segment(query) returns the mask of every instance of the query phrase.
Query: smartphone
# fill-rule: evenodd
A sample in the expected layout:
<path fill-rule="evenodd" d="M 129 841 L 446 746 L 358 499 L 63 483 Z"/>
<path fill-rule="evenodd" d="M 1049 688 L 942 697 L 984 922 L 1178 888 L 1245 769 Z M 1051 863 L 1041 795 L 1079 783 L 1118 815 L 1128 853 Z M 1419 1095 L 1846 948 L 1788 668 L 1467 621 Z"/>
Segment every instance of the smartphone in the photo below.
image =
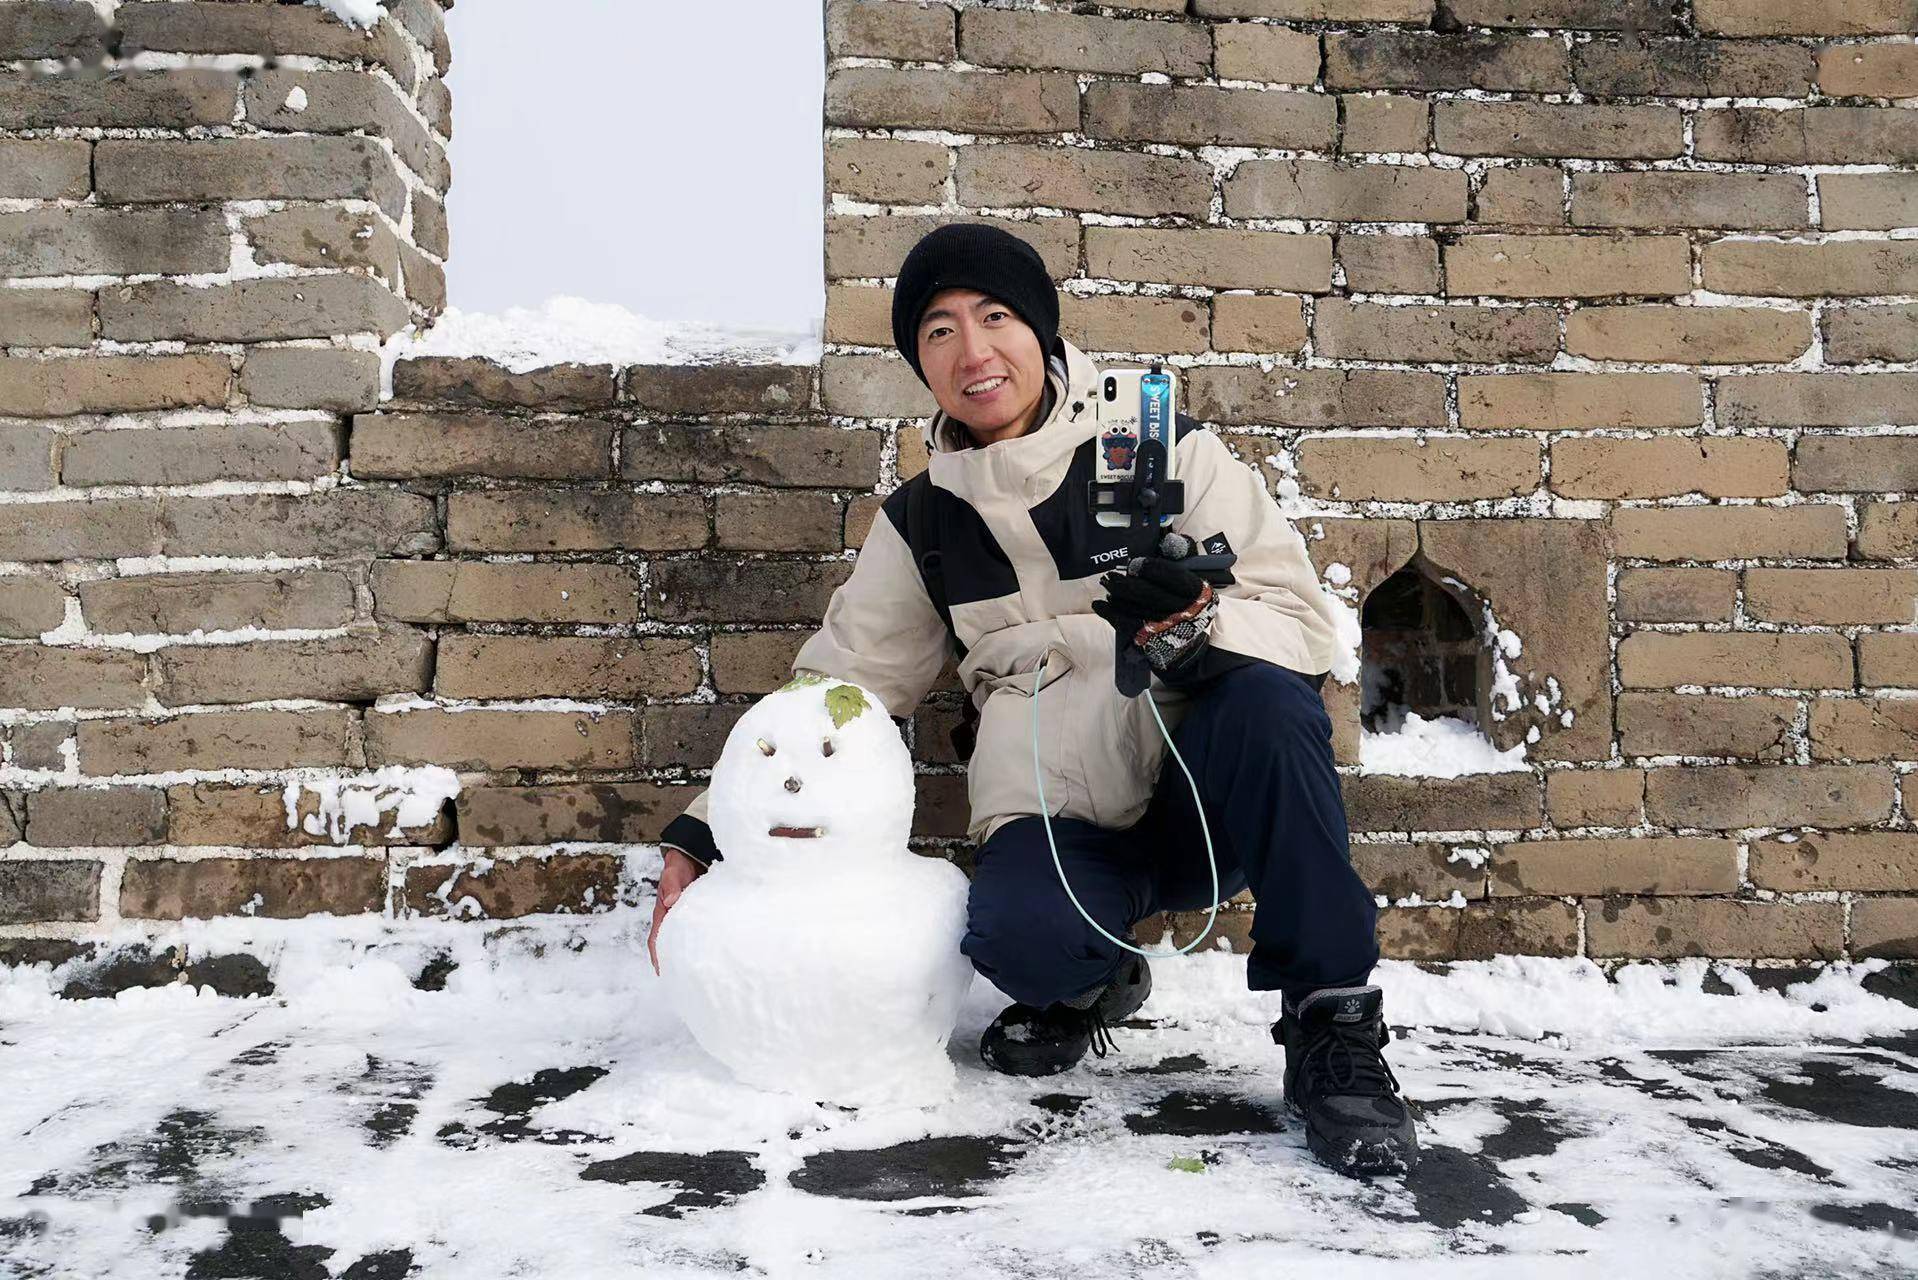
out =
<path fill-rule="evenodd" d="M 1149 440 L 1160 440 L 1166 453 L 1165 481 L 1176 479 L 1176 441 L 1177 383 L 1174 371 L 1157 366 L 1151 369 L 1112 369 L 1101 372 L 1097 395 L 1098 447 L 1095 462 L 1095 483 L 1104 484 L 1132 479 L 1141 447 Z M 1132 522 L 1130 512 L 1096 510 L 1096 522 L 1111 527 L 1126 527 Z M 1161 524 L 1170 524 L 1171 514 L 1162 516 Z"/>

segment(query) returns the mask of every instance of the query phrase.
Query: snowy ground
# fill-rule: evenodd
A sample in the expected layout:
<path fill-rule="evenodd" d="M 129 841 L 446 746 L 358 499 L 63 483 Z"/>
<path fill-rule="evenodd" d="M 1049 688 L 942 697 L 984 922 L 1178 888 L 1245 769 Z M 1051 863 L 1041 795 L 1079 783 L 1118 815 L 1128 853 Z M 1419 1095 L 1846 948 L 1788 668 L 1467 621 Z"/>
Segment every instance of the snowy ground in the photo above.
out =
<path fill-rule="evenodd" d="M 271 955 L 273 994 L 238 998 L 177 985 L 94 999 L 55 998 L 78 969 L 0 971 L 0 1276 L 82 1277 L 552 1277 L 753 1275 L 838 1277 L 1367 1276 L 1885 1276 L 1918 1273 L 1918 1007 L 1875 993 L 1911 991 L 1909 976 L 1863 966 L 1776 991 L 1702 965 L 1630 968 L 1613 984 L 1584 962 L 1507 961 L 1435 973 L 1385 965 L 1388 1017 L 1405 1029 L 1389 1057 L 1419 1109 L 1426 1159 L 1413 1178 L 1352 1183 L 1317 1166 L 1278 1099 L 1279 1053 L 1266 1036 L 1273 1002 L 1243 991 L 1243 962 L 1222 953 L 1158 962 L 1156 994 L 1118 1037 L 1120 1052 L 1046 1081 L 1016 1081 L 979 1068 L 972 1050 L 999 999 L 978 982 L 954 1044 L 957 1092 L 925 1107 L 850 1112 L 731 1084 L 670 1019 L 644 956 L 644 907 L 512 929 L 371 921 L 215 922 L 184 934 L 190 957 L 246 948 Z M 228 985 L 262 977 L 228 968 Z"/>

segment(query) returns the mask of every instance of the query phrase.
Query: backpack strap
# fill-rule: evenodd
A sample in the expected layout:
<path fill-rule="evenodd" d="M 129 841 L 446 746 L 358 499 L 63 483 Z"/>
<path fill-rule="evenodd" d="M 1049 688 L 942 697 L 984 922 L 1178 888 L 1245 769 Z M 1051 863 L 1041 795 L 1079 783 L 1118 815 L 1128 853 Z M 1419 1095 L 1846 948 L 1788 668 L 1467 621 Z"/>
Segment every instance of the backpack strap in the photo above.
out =
<path fill-rule="evenodd" d="M 908 544 L 917 564 L 928 597 L 945 628 L 952 653 L 962 660 L 967 649 L 959 640 L 954 627 L 943 574 L 942 555 L 934 530 L 932 485 L 929 473 L 922 473 L 908 482 L 904 501 Z M 975 743 L 978 712 L 968 694 L 962 701 L 960 722 L 952 727 L 949 735 L 958 760 L 968 761 Z"/>

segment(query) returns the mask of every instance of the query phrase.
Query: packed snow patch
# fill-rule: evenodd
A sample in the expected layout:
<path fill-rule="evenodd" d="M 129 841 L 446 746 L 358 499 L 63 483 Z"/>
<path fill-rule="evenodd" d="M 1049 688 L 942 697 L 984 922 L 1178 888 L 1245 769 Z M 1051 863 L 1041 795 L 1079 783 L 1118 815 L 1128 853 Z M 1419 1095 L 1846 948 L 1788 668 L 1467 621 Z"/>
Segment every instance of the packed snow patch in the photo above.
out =
<path fill-rule="evenodd" d="M 1523 743 L 1501 752 L 1475 725 L 1459 718 L 1443 716 L 1429 719 L 1407 710 L 1402 727 L 1395 732 L 1377 733 L 1366 730 L 1361 731 L 1361 772 L 1368 774 L 1450 778 L 1464 775 L 1524 771 L 1529 768 Z"/>
<path fill-rule="evenodd" d="M 378 826 L 390 812 L 394 822 L 386 834 L 391 838 L 401 837 L 405 829 L 431 825 L 445 802 L 458 794 L 461 784 L 452 770 L 442 766 L 411 766 L 389 765 L 371 773 L 288 781 L 282 791 L 288 829 L 300 828 L 310 835 L 327 835 L 334 843 L 346 843 L 354 830 Z M 299 811 L 304 794 L 310 791 L 318 796 L 318 811 L 301 818 Z"/>
<path fill-rule="evenodd" d="M 366 28 L 376 25 L 384 15 L 384 0 L 304 0 L 309 5 L 317 5 L 349 25 L 362 28 Z"/>

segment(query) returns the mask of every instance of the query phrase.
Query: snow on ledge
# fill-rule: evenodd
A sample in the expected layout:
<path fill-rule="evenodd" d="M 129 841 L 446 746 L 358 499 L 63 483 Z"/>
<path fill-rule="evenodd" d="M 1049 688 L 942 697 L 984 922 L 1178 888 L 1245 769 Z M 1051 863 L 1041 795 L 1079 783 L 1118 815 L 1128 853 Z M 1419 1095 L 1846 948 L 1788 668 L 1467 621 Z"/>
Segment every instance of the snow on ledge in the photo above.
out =
<path fill-rule="evenodd" d="M 1361 732 L 1360 753 L 1362 774 L 1452 778 L 1466 775 L 1528 771 L 1525 743 L 1500 752 L 1475 725 L 1454 717 L 1425 718 L 1407 710 L 1401 730 L 1391 733 Z"/>
<path fill-rule="evenodd" d="M 304 0 L 307 5 L 317 5 L 347 24 L 359 28 L 369 28 L 377 24 L 384 15 L 384 0 Z"/>
<path fill-rule="evenodd" d="M 740 363 L 817 364 L 823 356 L 823 336 L 819 325 L 806 332 L 728 327 L 693 321 L 659 321 L 620 306 L 560 294 L 535 307 L 511 307 L 497 313 L 468 312 L 451 306 L 424 332 L 403 329 L 382 347 L 383 381 L 390 395 L 391 367 L 397 359 L 424 356 L 482 357 L 517 373 L 565 363 L 627 365 Z"/>

